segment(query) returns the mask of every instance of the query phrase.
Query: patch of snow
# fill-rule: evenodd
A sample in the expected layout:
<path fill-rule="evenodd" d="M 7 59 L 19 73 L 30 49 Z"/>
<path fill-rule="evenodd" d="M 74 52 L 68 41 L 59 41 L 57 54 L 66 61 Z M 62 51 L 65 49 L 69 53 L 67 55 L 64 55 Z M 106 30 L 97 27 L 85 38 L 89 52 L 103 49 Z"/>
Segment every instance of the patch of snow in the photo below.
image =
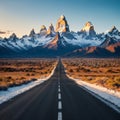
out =
<path fill-rule="evenodd" d="M 95 38 L 91 40 L 92 39 L 86 39 L 81 37 L 83 36 L 77 35 L 74 37 L 77 39 L 71 39 L 73 40 L 69 39 L 68 38 L 63 36 L 63 37 L 67 43 L 74 45 L 81 46 L 87 45 L 96 46 L 101 44 L 101 41 L 99 39 Z"/>
<path fill-rule="evenodd" d="M 16 50 L 21 50 L 21 46 L 18 46 L 20 45 L 16 42 L 20 40 L 12 41 L 9 40 L 9 43 L 12 47 L 13 45 L 13 51 L 15 47 Z"/>
<path fill-rule="evenodd" d="M 45 78 L 38 79 L 35 81 L 33 81 L 27 84 L 22 84 L 24 85 L 9 88 L 8 89 L 7 91 L 0 91 L 0 104 L 4 103 L 5 102 L 18 95 L 24 92 L 29 90 L 34 87 L 44 82 L 50 78 L 53 74 L 55 70 L 57 65 L 56 65 L 49 76 Z"/>
<path fill-rule="evenodd" d="M 116 35 L 114 36 L 115 38 L 120 40 L 120 36 Z"/>
<path fill-rule="evenodd" d="M 0 46 L 4 46 L 2 47 L 6 46 L 4 47 L 9 48 L 16 52 L 17 51 L 23 50 L 27 50 L 31 48 L 37 47 L 38 46 L 42 46 L 46 44 L 47 44 L 52 41 L 54 37 L 49 37 L 36 35 L 35 36 L 34 38 L 32 37 L 27 36 L 20 39 L 16 39 L 15 41 L 11 40 L 3 41 L 0 42 Z"/>
<path fill-rule="evenodd" d="M 40 38 L 36 38 L 39 42 L 39 46 L 45 45 L 52 41 L 54 37 L 46 37 L 44 36 Z"/>
<path fill-rule="evenodd" d="M 102 33 L 107 34 L 108 34 L 108 33 L 110 30 L 109 29 L 107 30 L 104 32 Z"/>
<path fill-rule="evenodd" d="M 120 113 L 120 92 L 108 89 L 104 87 L 94 84 L 89 83 L 81 80 L 79 79 L 73 79 L 75 78 L 68 76 L 70 75 L 66 75 L 71 79 L 76 81 L 75 82 L 81 86 L 82 86 L 82 88 L 86 90 L 90 93 L 96 97 L 109 106 L 115 110 Z"/>
<path fill-rule="evenodd" d="M 18 48 L 9 42 L 4 43 L 6 42 L 3 43 L 4 47 L 8 48 L 14 51 L 18 51 Z"/>

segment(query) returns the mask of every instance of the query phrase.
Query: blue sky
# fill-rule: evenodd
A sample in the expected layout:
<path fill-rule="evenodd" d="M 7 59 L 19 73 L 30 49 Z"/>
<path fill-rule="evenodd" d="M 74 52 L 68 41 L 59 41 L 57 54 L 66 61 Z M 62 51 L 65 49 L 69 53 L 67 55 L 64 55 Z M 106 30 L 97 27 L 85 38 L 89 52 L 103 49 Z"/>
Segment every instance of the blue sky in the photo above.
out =
<path fill-rule="evenodd" d="M 70 26 L 70 30 L 77 31 L 81 30 L 81 29 L 87 21 L 91 21 L 95 27 L 96 32 L 103 32 L 109 29 L 114 25 L 120 30 L 120 0 L 0 0 L 0 31 L 4 32 L 9 31 L 11 31 L 7 33 L 11 33 L 14 32 L 20 37 L 25 34 L 29 34 L 30 31 L 33 27 L 37 33 L 40 29 L 40 26 L 44 24 L 48 29 L 48 27 L 52 22 L 55 27 L 58 18 L 63 14 L 65 15 L 69 25 Z M 10 34 L 0 34 L 0 36 L 7 36 Z"/>

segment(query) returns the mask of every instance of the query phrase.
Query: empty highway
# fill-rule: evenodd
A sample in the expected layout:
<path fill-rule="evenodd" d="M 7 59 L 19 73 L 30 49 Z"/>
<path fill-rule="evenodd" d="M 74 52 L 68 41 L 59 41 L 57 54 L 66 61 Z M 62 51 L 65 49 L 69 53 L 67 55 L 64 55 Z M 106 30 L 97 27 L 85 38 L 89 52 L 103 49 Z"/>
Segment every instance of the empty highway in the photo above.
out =
<path fill-rule="evenodd" d="M 119 114 L 115 111 L 99 100 L 83 89 L 73 81 L 68 78 L 67 77 L 64 70 L 62 63 L 61 64 L 60 60 L 53 75 L 50 79 L 39 85 L 26 92 L 21 94 L 10 100 L 0 105 L 0 120 L 120 120 L 120 114 Z"/>

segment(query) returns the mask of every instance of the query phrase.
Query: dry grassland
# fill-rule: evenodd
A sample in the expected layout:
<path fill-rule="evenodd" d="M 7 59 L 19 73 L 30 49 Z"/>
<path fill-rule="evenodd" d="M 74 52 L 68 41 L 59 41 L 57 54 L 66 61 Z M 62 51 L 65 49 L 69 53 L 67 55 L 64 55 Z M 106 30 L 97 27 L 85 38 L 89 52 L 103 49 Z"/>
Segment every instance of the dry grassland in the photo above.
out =
<path fill-rule="evenodd" d="M 56 67 L 57 60 L 55 59 L 19 59 L 21 60 L 15 59 L 11 60 L 7 59 L 1 59 L 0 62 L 0 90 L 5 90 L 9 87 L 16 86 L 23 84 L 25 84 L 31 81 L 34 81 L 39 78 L 44 78 L 48 76 L 52 71 L 54 67 L 55 65 Z"/>
<path fill-rule="evenodd" d="M 109 89 L 111 89 L 115 90 L 120 91 L 120 59 L 98 59 L 92 58 L 88 59 L 88 58 L 79 59 L 75 58 L 77 59 L 63 59 L 62 61 L 64 65 L 65 69 L 68 75 L 69 74 L 71 77 L 76 78 L 77 78 L 90 83 L 99 85 L 105 87 Z"/>

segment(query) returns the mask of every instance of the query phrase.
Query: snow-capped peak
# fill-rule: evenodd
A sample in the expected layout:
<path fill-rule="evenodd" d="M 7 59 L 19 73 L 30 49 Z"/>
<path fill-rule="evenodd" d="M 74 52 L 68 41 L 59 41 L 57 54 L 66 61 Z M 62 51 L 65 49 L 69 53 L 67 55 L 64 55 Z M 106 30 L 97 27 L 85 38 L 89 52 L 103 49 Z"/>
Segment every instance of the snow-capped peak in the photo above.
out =
<path fill-rule="evenodd" d="M 10 37 L 16 37 L 16 34 L 14 33 L 12 33 Z"/>
<path fill-rule="evenodd" d="M 64 15 L 61 15 L 57 22 L 56 27 L 56 32 L 62 32 L 60 33 L 65 32 L 69 32 L 69 26 L 66 19 Z"/>
<path fill-rule="evenodd" d="M 40 35 L 44 36 L 45 35 L 47 34 L 47 29 L 45 25 L 42 25 L 40 31 Z"/>
<path fill-rule="evenodd" d="M 17 37 L 15 33 L 11 33 L 13 34 L 8 38 L 12 40 L 18 39 L 17 38 Z"/>
<path fill-rule="evenodd" d="M 82 47 L 82 48 L 90 46 L 97 46 L 102 45 L 100 44 L 106 40 L 106 42 L 104 43 L 108 44 L 115 43 L 120 41 L 120 33 L 115 26 L 106 34 L 96 34 L 93 24 L 89 21 L 86 23 L 81 31 L 76 33 L 69 30 L 69 26 L 66 19 L 64 15 L 61 15 L 57 22 L 56 27 L 56 31 L 54 30 L 54 26 L 51 24 L 48 29 L 47 29 L 45 25 L 42 25 L 40 29 L 40 33 L 35 33 L 34 29 L 32 29 L 28 37 L 28 35 L 23 36 L 21 39 L 17 38 L 16 34 L 14 33 L 7 39 L 0 40 L 0 49 L 6 48 L 16 52 L 16 51 L 20 52 L 27 51 L 27 52 L 30 50 L 35 49 L 43 50 L 44 48 L 46 49 L 47 47 L 52 49 L 53 48 L 60 51 L 57 53 L 61 53 L 62 55 L 61 49 L 63 52 L 63 53 L 67 51 L 77 49 Z M 63 50 L 64 48 L 64 52 Z M 38 50 L 34 50 L 36 51 Z"/>
<path fill-rule="evenodd" d="M 106 34 L 110 33 L 111 34 L 112 33 L 113 34 L 117 32 L 118 33 L 119 32 L 117 28 L 114 26 L 110 29 L 105 31 L 104 33 Z"/>
<path fill-rule="evenodd" d="M 112 28 L 105 33 L 105 35 L 110 37 L 114 39 L 116 39 L 120 41 L 120 33 L 118 29 L 114 26 Z"/>
<path fill-rule="evenodd" d="M 120 32 L 118 30 L 114 25 L 111 30 L 108 31 L 108 33 L 114 34 L 118 34 Z"/>
<path fill-rule="evenodd" d="M 93 24 L 89 21 L 87 23 L 86 22 L 84 26 L 81 31 L 82 32 L 84 33 L 88 36 L 92 36 L 92 37 L 96 36 L 96 32 L 95 32 Z"/>
<path fill-rule="evenodd" d="M 94 27 L 92 23 L 89 21 L 88 21 L 82 29 L 82 31 L 84 31 L 89 32 L 91 27 Z"/>

